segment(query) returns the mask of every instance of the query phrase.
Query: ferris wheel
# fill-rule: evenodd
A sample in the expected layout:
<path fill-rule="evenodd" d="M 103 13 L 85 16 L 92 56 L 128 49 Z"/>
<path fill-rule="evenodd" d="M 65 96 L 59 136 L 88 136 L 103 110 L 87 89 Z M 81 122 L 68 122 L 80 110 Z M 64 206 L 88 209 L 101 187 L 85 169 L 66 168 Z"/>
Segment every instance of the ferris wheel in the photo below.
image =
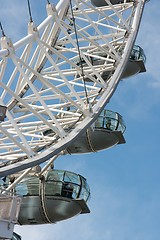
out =
<path fill-rule="evenodd" d="M 134 47 L 134 45 L 146 0 L 60 0 L 56 6 L 47 1 L 46 9 L 47 15 L 43 22 L 38 27 L 33 20 L 30 12 L 30 21 L 28 25 L 28 35 L 21 39 L 15 43 L 7 36 L 1 25 L 2 32 L 0 56 L 0 173 L 0 177 L 4 177 L 8 175 L 20 173 L 18 179 L 7 190 L 11 189 L 36 166 L 45 163 L 43 169 L 39 171 L 41 175 L 53 162 L 60 154 L 75 153 L 79 153 L 76 146 L 72 147 L 83 135 L 89 129 L 94 132 L 95 127 L 95 123 L 114 93 L 121 79 L 130 75 L 125 69 L 131 64 L 130 70 L 135 70 L 131 75 L 141 71 L 145 71 L 144 66 L 140 66 L 138 61 L 131 59 L 132 50 L 137 53 Z M 142 53 L 139 58 L 144 58 Z"/>

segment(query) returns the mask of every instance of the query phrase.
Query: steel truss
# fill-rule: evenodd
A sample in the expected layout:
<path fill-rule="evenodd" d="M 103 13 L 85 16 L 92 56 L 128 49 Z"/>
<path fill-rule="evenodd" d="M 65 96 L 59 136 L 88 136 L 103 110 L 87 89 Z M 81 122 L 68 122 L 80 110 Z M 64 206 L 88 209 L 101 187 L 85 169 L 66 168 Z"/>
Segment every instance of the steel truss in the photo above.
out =
<path fill-rule="evenodd" d="M 106 104 L 112 96 L 117 87 L 135 41 L 141 18 L 145 1 L 139 0 L 112 5 L 109 0 L 105 0 L 108 5 L 98 8 L 94 7 L 89 0 L 72 0 L 72 6 L 70 0 L 60 0 L 56 7 L 47 3 L 47 17 L 37 28 L 34 22 L 30 22 L 28 26 L 28 35 L 14 44 L 6 35 L 1 38 L 0 63 L 0 105 L 7 107 L 5 120 L 0 123 L 0 177 L 33 167 L 43 162 L 54 159 L 56 155 L 63 151 L 90 126 L 92 125 Z M 102 76 L 104 70 L 109 72 L 105 80 Z M 98 60 L 101 64 L 94 64 L 94 60 Z"/>

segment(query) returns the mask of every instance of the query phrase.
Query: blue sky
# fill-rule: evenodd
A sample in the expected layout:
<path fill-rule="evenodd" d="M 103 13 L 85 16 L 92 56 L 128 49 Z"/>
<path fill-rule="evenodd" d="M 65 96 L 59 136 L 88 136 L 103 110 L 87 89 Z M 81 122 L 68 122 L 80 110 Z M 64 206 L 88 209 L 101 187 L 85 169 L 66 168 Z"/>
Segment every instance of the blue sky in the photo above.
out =
<path fill-rule="evenodd" d="M 160 232 L 160 152 L 160 145 L 159 141 L 160 131 L 159 121 L 160 117 L 160 63 L 159 59 L 160 53 L 160 34 L 159 25 L 160 21 L 159 8 L 159 0 L 151 0 L 145 7 L 145 9 L 136 43 L 143 48 L 147 57 L 146 65 L 147 73 L 138 75 L 123 81 L 119 85 L 107 108 L 108 109 L 119 112 L 123 117 L 127 127 L 125 134 L 126 144 L 122 145 L 97 153 L 78 156 L 67 156 L 59 158 L 55 164 L 55 168 L 69 170 L 83 175 L 87 179 L 91 189 L 91 198 L 89 205 L 91 213 L 86 215 L 81 215 L 66 221 L 61 222 L 54 225 L 32 226 L 16 226 L 15 231 L 21 235 L 23 240 L 51 240 L 49 239 L 62 240 L 68 238 L 72 240 L 159 240 Z M 25 32 L 25 27 L 28 21 L 28 15 L 26 9 L 26 2 L 18 0 L 13 1 L 7 0 L 1 3 L 1 20 L 7 35 L 16 40 L 24 36 Z M 39 11 L 43 12 L 45 5 L 45 1 L 39 0 L 33 2 L 33 18 L 37 24 L 43 19 L 43 14 L 39 14 Z"/>

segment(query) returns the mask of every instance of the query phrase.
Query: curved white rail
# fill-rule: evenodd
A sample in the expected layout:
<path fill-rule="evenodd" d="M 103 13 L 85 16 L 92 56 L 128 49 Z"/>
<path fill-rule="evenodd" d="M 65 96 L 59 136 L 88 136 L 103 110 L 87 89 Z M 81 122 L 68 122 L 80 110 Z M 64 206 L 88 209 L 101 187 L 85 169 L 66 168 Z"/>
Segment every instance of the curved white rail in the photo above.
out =
<path fill-rule="evenodd" d="M 34 166 L 48 160 L 57 154 L 64 150 L 90 126 L 94 123 L 100 113 L 115 91 L 127 62 L 137 34 L 145 2 L 144 0 L 113 5 L 107 0 L 108 5 L 100 8 L 95 8 L 89 0 L 84 1 L 74 0 L 72 2 L 73 9 L 69 8 L 70 0 L 61 0 L 55 9 L 47 4 L 48 17 L 36 28 L 33 22 L 29 24 L 29 34 L 18 42 L 14 44 L 6 38 L 2 38 L 2 49 L 0 52 L 1 61 L 0 82 L 0 105 L 8 106 L 5 120 L 0 125 L 0 176 L 11 174 Z M 103 60 L 103 65 L 94 65 L 92 59 L 99 59 Z M 102 79 L 102 73 L 108 69 L 108 79 Z M 45 134 L 51 130 L 52 136 Z"/>

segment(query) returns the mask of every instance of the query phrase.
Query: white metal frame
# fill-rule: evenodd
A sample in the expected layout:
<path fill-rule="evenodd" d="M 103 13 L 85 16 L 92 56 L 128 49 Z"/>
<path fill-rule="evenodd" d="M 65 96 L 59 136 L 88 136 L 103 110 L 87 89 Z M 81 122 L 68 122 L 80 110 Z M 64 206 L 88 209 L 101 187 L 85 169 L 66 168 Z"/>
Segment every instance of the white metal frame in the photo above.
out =
<path fill-rule="evenodd" d="M 14 225 L 17 223 L 18 219 L 19 212 L 20 208 L 21 199 L 19 197 L 15 196 L 8 195 L 2 194 L 0 192 L 0 239 L 11 239 L 13 234 Z"/>
<path fill-rule="evenodd" d="M 90 0 L 72 0 L 73 10 L 76 28 L 74 26 L 72 12 L 69 6 L 71 0 L 60 0 L 56 7 L 47 4 L 47 10 L 48 16 L 37 28 L 32 21 L 28 26 L 28 35 L 14 44 L 8 37 L 1 37 L 0 64 L 0 105 L 8 106 L 5 121 L 0 123 L 0 176 L 5 176 L 34 166 L 50 159 L 63 151 L 90 126 L 97 118 L 100 113 L 115 91 L 128 59 L 132 48 L 135 41 L 143 10 L 145 0 L 138 0 L 131 2 L 114 5 L 111 4 L 109 0 L 106 0 L 107 6 L 96 8 L 91 4 Z M 102 60 L 103 64 L 99 65 L 94 65 L 92 61 L 94 59 Z M 110 74 L 106 82 L 102 77 L 104 70 Z M 78 45 L 76 41 L 76 33 L 78 37 Z M 46 134 L 48 130 L 52 134 Z M 83 59 L 83 63 L 79 62 Z"/>

